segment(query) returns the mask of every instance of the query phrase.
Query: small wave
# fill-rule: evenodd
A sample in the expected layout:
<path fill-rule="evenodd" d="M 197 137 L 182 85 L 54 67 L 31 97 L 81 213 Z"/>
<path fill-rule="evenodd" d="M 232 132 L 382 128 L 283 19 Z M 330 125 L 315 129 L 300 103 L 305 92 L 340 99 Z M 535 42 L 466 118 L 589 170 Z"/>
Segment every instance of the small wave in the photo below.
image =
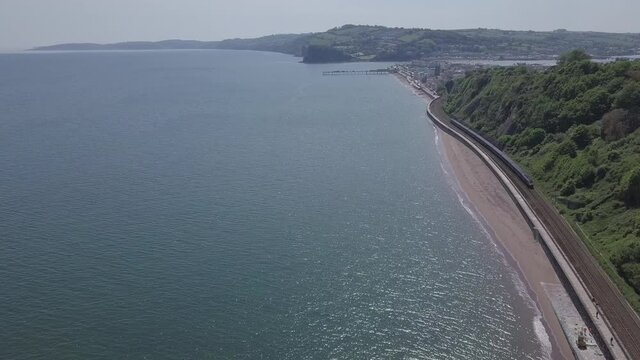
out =
<path fill-rule="evenodd" d="M 542 315 L 539 314 L 534 317 L 533 324 L 534 330 L 539 341 L 541 345 L 542 350 L 544 359 L 551 359 L 552 347 L 551 341 L 544 325 L 542 321 Z"/>
<path fill-rule="evenodd" d="M 544 325 L 542 314 L 537 304 L 530 294 L 525 283 L 516 270 L 511 273 L 511 278 L 518 293 L 525 302 L 528 308 L 532 310 L 534 314 L 532 321 L 532 326 L 541 347 L 542 355 L 542 359 L 551 359 L 552 349 L 552 344 L 548 332 Z M 503 255 L 502 260 L 506 265 L 510 267 L 505 257 Z"/>

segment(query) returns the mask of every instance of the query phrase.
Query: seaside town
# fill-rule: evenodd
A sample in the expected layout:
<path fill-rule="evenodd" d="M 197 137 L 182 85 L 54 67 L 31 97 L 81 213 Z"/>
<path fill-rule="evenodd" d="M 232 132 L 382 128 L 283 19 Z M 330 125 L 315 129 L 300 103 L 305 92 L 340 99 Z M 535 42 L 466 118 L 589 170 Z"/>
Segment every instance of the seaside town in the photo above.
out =
<path fill-rule="evenodd" d="M 406 63 L 395 65 L 388 69 L 392 72 L 398 72 L 410 81 L 415 88 L 426 89 L 434 94 L 442 93 L 446 86 L 451 86 L 455 80 L 463 78 L 468 74 L 480 70 L 500 66 L 489 61 L 475 61 L 468 59 L 463 61 L 443 60 L 414 60 Z M 513 65 L 525 67 L 532 70 L 542 70 L 547 68 L 554 63 L 550 61 L 542 62 L 515 62 L 514 60 Z"/>

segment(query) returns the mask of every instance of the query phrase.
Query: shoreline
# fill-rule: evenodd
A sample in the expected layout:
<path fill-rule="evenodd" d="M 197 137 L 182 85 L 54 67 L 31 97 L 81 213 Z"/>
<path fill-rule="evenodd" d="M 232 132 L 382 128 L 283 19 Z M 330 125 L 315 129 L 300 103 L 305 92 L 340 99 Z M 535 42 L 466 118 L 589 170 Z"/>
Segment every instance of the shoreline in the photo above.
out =
<path fill-rule="evenodd" d="M 442 157 L 443 167 L 447 167 L 451 182 L 463 206 L 469 211 L 504 257 L 507 264 L 514 269 L 516 278 L 521 282 L 533 308 L 534 316 L 532 325 L 538 337 L 543 351 L 553 359 L 573 359 L 574 355 L 552 305 L 549 295 L 545 289 L 546 285 L 562 285 L 550 260 L 541 245 L 534 237 L 529 225 L 500 181 L 473 151 L 438 127 L 434 126 L 437 134 L 439 151 Z M 402 76 L 395 76 L 428 106 L 430 99 L 424 94 L 417 92 Z"/>
<path fill-rule="evenodd" d="M 544 348 L 544 340 L 536 328 L 539 322 L 543 327 L 551 347 L 550 358 L 555 358 L 573 359 L 571 349 L 543 285 L 549 284 L 558 285 L 562 284 L 542 247 L 534 237 L 527 222 L 521 214 L 500 182 L 473 152 L 450 135 L 437 128 L 444 154 L 442 161 L 447 163 L 452 170 L 453 182 L 481 226 L 485 227 L 490 239 L 502 252 L 508 265 L 512 267 L 517 277 L 521 282 L 534 308 L 533 326 Z"/>

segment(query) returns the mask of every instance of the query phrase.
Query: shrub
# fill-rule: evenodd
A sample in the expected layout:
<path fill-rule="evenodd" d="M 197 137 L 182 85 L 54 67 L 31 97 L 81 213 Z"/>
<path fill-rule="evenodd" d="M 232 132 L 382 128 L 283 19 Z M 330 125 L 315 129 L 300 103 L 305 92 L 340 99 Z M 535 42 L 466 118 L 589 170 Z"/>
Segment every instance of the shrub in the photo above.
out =
<path fill-rule="evenodd" d="M 640 167 L 636 167 L 628 172 L 622 179 L 621 185 L 622 189 L 621 195 L 623 200 L 627 206 L 635 206 L 640 204 Z"/>
<path fill-rule="evenodd" d="M 618 269 L 619 272 L 636 291 L 640 292 L 640 247 L 636 241 L 614 255 L 611 260 Z"/>
<path fill-rule="evenodd" d="M 587 211 L 580 212 L 575 215 L 576 220 L 582 223 L 585 223 L 589 221 L 593 220 L 593 216 L 592 212 L 587 210 Z"/>
<path fill-rule="evenodd" d="M 640 70 L 628 70 L 625 75 L 636 81 L 640 81 Z"/>
<path fill-rule="evenodd" d="M 567 155 L 571 157 L 575 157 L 576 155 L 577 147 L 574 141 L 570 139 L 567 139 L 562 142 L 558 145 L 557 151 L 559 155 Z"/>
<path fill-rule="evenodd" d="M 618 161 L 620 158 L 620 152 L 616 150 L 612 150 L 612 151 L 608 153 L 607 157 L 608 161 L 613 162 Z"/>
<path fill-rule="evenodd" d="M 640 127 L 640 114 L 637 110 L 633 111 L 622 109 L 616 109 L 603 116 L 603 121 L 601 133 L 603 138 L 607 141 L 613 141 L 618 140 L 633 132 Z"/>
<path fill-rule="evenodd" d="M 574 194 L 576 189 L 575 183 L 572 179 L 571 181 L 569 181 L 562 187 L 560 191 L 560 195 L 565 196 L 569 196 Z"/>
<path fill-rule="evenodd" d="M 546 133 L 543 129 L 539 128 L 528 128 L 516 137 L 515 144 L 517 147 L 521 147 L 532 148 L 542 143 L 546 137 Z"/>
<path fill-rule="evenodd" d="M 554 151 L 553 151 L 544 155 L 544 156 L 541 161 L 542 170 L 545 171 L 549 171 L 553 169 L 555 167 L 556 161 L 558 157 L 558 153 Z"/>
<path fill-rule="evenodd" d="M 629 108 L 636 107 L 640 106 L 640 83 L 633 81 L 628 83 L 623 87 L 621 91 L 617 93 L 614 99 L 613 104 L 615 108 Z"/>
<path fill-rule="evenodd" d="M 582 50 L 578 49 L 576 49 L 561 55 L 558 62 L 561 65 L 569 64 L 569 63 L 582 61 L 589 60 L 592 58 Z"/>
<path fill-rule="evenodd" d="M 592 139 L 592 134 L 590 128 L 587 126 L 582 124 L 573 128 L 570 132 L 570 138 L 572 139 L 579 149 L 583 149 L 591 143 Z"/>
<path fill-rule="evenodd" d="M 596 177 L 596 173 L 594 169 L 591 167 L 584 167 L 582 168 L 581 168 L 577 175 L 577 180 L 576 182 L 578 186 L 583 187 L 590 187 L 594 182 Z"/>
<path fill-rule="evenodd" d="M 620 266 L 620 271 L 622 275 L 635 290 L 640 293 L 640 263 L 626 263 Z"/>
<path fill-rule="evenodd" d="M 498 138 L 498 140 L 499 144 L 503 147 L 505 147 L 510 146 L 513 140 L 513 136 L 509 135 L 503 135 Z"/>
<path fill-rule="evenodd" d="M 596 175 L 597 179 L 601 179 L 605 178 L 609 170 L 608 166 L 604 165 L 599 167 L 598 167 L 596 171 Z"/>

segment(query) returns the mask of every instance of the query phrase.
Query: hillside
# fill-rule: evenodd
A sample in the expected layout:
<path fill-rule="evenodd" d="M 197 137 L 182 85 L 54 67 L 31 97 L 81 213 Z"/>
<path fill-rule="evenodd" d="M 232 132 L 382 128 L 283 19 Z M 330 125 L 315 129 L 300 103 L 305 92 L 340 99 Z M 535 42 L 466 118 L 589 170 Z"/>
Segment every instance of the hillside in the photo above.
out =
<path fill-rule="evenodd" d="M 537 59 L 551 58 L 577 47 L 582 48 L 594 56 L 604 57 L 627 54 L 634 54 L 640 52 L 640 34 L 616 34 L 585 32 L 573 32 L 561 30 L 552 32 L 510 31 L 490 29 L 446 30 L 392 28 L 377 26 L 364 26 L 346 25 L 339 28 L 332 29 L 324 33 L 312 34 L 307 40 L 310 45 L 327 47 L 339 50 L 356 60 L 391 61 L 401 61 L 427 57 L 445 57 L 502 58 L 518 59 L 533 58 Z"/>
<path fill-rule="evenodd" d="M 284 34 L 280 35 L 273 35 L 252 39 L 229 39 L 221 41 L 172 40 L 154 41 L 145 41 L 123 42 L 108 44 L 82 43 L 76 43 L 60 44 L 48 46 L 37 47 L 31 50 L 38 51 L 73 51 L 96 50 L 151 50 L 174 49 L 220 49 L 269 51 L 285 53 L 301 56 L 301 49 L 306 44 L 303 40 L 306 35 L 294 34 Z"/>
<path fill-rule="evenodd" d="M 102 50 L 125 49 L 226 49 L 272 51 L 301 56 L 305 62 L 373 61 L 403 61 L 428 57 L 469 58 L 549 59 L 574 48 L 581 48 L 596 57 L 606 57 L 635 54 L 640 53 L 640 34 L 629 34 L 582 32 L 559 30 L 551 32 L 513 31 L 490 29 L 444 30 L 393 28 L 378 26 L 347 25 L 320 33 L 272 35 L 253 39 L 233 39 L 209 42 L 172 40 L 159 42 L 132 42 L 100 45 L 96 44 L 63 44 L 37 48 L 33 50 Z"/>
<path fill-rule="evenodd" d="M 573 224 L 579 233 L 583 232 L 587 243 L 596 257 L 619 285 L 636 309 L 640 309 L 640 196 L 640 61 L 618 61 L 606 64 L 592 63 L 583 52 L 575 51 L 562 57 L 558 66 L 542 71 L 529 70 L 523 67 L 491 69 L 473 73 L 447 86 L 450 90 L 446 107 L 449 113 L 467 123 L 498 143 L 533 175 L 537 184 Z"/>

